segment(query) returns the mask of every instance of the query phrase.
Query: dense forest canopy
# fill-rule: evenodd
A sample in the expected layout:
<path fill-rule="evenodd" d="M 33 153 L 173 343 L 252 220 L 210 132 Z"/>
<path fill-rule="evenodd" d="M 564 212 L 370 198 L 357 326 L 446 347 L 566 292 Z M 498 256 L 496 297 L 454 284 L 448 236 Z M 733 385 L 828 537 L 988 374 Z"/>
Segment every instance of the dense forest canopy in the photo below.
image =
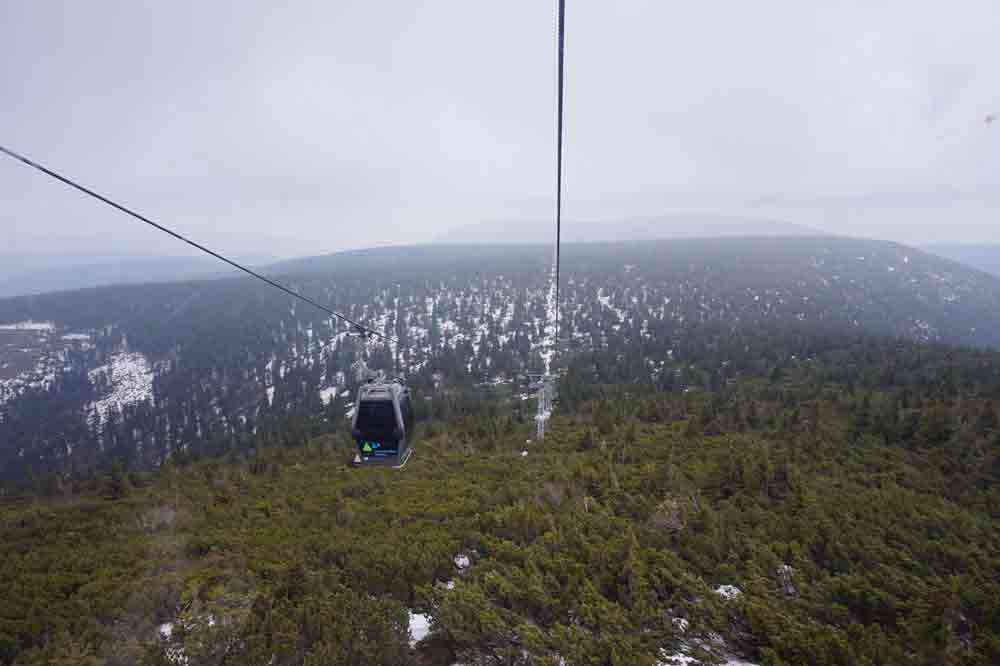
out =
<path fill-rule="evenodd" d="M 650 664 L 992 664 L 1000 660 L 1000 542 L 996 528 L 1000 514 L 1000 353 L 990 346 L 998 288 L 992 278 L 896 245 L 833 238 L 571 246 L 565 253 L 566 332 L 555 418 L 544 441 L 536 441 L 525 372 L 538 368 L 552 343 L 546 290 L 551 258 L 543 248 L 397 248 L 316 259 L 285 267 L 284 281 L 399 338 L 395 346 L 362 340 L 279 294 L 241 279 L 119 287 L 0 301 L 12 362 L 41 359 L 50 378 L 10 386 L 0 417 L 0 455 L 7 481 L 0 502 L 0 664 Z M 415 455 L 404 472 L 353 469 L 347 421 L 358 359 L 407 374 L 420 422 Z"/>
<path fill-rule="evenodd" d="M 149 475 L 120 467 L 85 479 L 51 479 L 0 506 L 8 608 L 0 618 L 0 657 L 8 663 L 173 663 L 180 653 L 192 663 L 503 664 L 659 664 L 748 660 L 754 663 L 995 663 L 1000 656 L 1000 590 L 997 586 L 1000 450 L 995 353 L 861 338 L 814 341 L 810 359 L 791 353 L 733 381 L 705 381 L 712 356 L 692 357 L 690 376 L 675 370 L 657 384 L 614 380 L 615 354 L 580 353 L 564 378 L 559 413 L 545 441 L 525 444 L 533 426 L 510 400 L 469 399 L 454 413 L 442 402 L 422 425 L 416 456 L 403 473 L 349 468 L 350 444 L 343 429 L 298 441 L 258 438 L 251 450 L 231 449 L 220 458 L 166 465 Z M 418 642 L 409 634 L 416 613 L 430 618 L 430 633 Z"/>

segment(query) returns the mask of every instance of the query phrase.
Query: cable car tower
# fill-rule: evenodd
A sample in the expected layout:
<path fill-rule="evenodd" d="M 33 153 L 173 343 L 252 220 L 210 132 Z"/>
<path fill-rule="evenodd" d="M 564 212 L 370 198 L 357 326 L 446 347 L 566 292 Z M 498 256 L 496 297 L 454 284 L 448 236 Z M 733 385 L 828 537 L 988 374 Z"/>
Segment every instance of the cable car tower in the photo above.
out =
<path fill-rule="evenodd" d="M 553 337 L 545 339 L 543 347 L 544 372 L 527 374 L 532 381 L 530 387 L 535 390 L 537 406 L 536 417 L 536 440 L 544 439 L 547 426 L 557 394 L 557 382 L 559 374 L 552 369 L 552 360 L 561 350 L 560 281 L 562 188 L 564 82 L 565 10 L 565 0 L 559 0 L 557 22 L 557 61 L 556 194 L 556 227 L 555 250 L 552 284 L 547 299 L 547 307 L 550 323 L 547 329 L 552 329 Z"/>
<path fill-rule="evenodd" d="M 536 427 L 535 440 L 541 440 L 545 437 L 548 421 L 551 416 L 553 405 L 557 396 L 557 375 L 542 373 L 527 373 L 528 377 L 531 382 L 528 387 L 534 390 L 537 404 L 535 419 Z"/>

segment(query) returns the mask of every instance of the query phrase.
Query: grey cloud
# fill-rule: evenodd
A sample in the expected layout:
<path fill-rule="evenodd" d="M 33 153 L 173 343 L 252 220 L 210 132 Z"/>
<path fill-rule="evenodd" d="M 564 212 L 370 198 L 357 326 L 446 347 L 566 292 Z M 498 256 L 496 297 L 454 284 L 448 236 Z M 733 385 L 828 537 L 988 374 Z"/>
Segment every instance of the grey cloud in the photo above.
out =
<path fill-rule="evenodd" d="M 525 0 L 497 3 L 388 1 L 369 2 L 12 2 L 0 4 L 0 140 L 188 232 L 235 253 L 302 254 L 366 245 L 429 240 L 454 227 L 490 220 L 541 219 L 551 214 L 554 176 L 554 4 Z M 906 240 L 996 240 L 996 192 L 1000 170 L 1000 129 L 982 119 L 1000 106 L 1000 13 L 990 0 L 970 0 L 948 6 L 920 1 L 873 3 L 753 3 L 570 2 L 568 10 L 566 217 L 571 221 L 692 212 L 777 218 L 838 232 Z M 0 163 L 0 218 L 9 251 L 84 249 L 92 253 L 171 254 L 185 250 L 13 163 Z"/>

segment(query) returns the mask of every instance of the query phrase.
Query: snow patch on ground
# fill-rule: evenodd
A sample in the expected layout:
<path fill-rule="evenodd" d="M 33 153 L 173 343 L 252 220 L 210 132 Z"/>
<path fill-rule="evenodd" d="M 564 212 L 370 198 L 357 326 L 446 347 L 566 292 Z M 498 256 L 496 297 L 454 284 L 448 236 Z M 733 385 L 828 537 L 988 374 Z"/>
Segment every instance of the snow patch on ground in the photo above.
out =
<path fill-rule="evenodd" d="M 57 376 L 72 369 L 67 362 L 67 354 L 70 349 L 88 350 L 92 345 L 88 337 L 80 340 L 75 333 L 56 340 L 46 322 L 25 321 L 14 324 L 0 326 L 0 374 L 0 406 L 31 389 L 48 390 L 53 384 Z"/>
<path fill-rule="evenodd" d="M 742 591 L 736 586 L 727 584 L 716 587 L 713 591 L 725 600 L 728 601 L 735 599 L 741 595 Z"/>
<path fill-rule="evenodd" d="M 699 666 L 705 663 L 715 663 L 713 662 L 703 662 L 689 655 L 682 651 L 671 654 L 661 651 L 660 660 L 656 666 Z M 726 660 L 721 662 L 721 666 L 758 666 L 757 664 L 734 657 L 722 657 Z"/>
<path fill-rule="evenodd" d="M 660 661 L 657 662 L 657 666 L 697 666 L 698 662 L 695 658 L 689 656 L 683 652 L 679 652 L 672 654 L 667 654 L 666 651 L 661 651 L 660 657 Z"/>
<path fill-rule="evenodd" d="M 47 321 L 38 322 L 31 320 L 26 320 L 19 322 L 0 325 L 0 330 L 19 330 L 23 331 L 27 330 L 36 331 L 45 331 L 50 332 L 54 330 L 55 326 L 53 322 Z"/>
<path fill-rule="evenodd" d="M 409 623 L 410 645 L 414 646 L 428 635 L 430 630 L 430 618 L 427 614 L 415 613 L 411 611 L 409 614 Z"/>
<path fill-rule="evenodd" d="M 919 319 L 914 319 L 911 329 L 911 333 L 916 340 L 922 342 L 929 342 L 939 339 L 939 334 L 937 328 L 925 320 Z"/>
<path fill-rule="evenodd" d="M 319 390 L 319 396 L 324 405 L 328 405 L 337 397 L 338 393 L 338 387 L 327 387 Z"/>
<path fill-rule="evenodd" d="M 699 666 L 703 664 L 718 664 L 722 666 L 759 666 L 758 664 L 743 659 L 735 655 L 728 647 L 724 639 L 718 634 L 713 632 L 709 634 L 707 638 L 698 638 L 682 641 L 676 651 L 672 652 L 661 648 L 657 666 Z M 699 648 L 707 652 L 713 657 L 710 661 L 702 661 L 690 654 Z M 678 620 L 686 622 L 683 618 L 673 618 L 676 627 Z M 687 628 L 686 624 L 682 634 Z"/>
<path fill-rule="evenodd" d="M 92 403 L 91 408 L 98 416 L 101 423 L 105 421 L 110 410 L 120 411 L 124 407 L 146 400 L 153 400 L 153 372 L 147 358 L 143 354 L 136 352 L 121 352 L 112 355 L 108 364 L 90 371 L 89 375 L 92 380 L 100 374 L 106 374 L 112 391 L 101 399 Z"/>

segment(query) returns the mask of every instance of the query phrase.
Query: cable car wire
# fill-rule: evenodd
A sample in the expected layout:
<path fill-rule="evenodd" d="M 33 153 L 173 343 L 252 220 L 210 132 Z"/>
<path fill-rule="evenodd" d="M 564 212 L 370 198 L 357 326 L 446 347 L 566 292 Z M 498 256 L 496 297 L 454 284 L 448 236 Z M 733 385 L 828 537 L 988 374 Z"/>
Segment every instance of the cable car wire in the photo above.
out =
<path fill-rule="evenodd" d="M 216 258 L 247 274 L 264 282 L 350 325 L 358 332 L 367 337 L 375 336 L 389 342 L 394 339 L 349 318 L 243 265 L 188 238 L 183 235 L 136 212 L 12 150 L 0 145 L 0 151 L 13 158 L 77 190 L 190 245 L 195 248 Z"/>

